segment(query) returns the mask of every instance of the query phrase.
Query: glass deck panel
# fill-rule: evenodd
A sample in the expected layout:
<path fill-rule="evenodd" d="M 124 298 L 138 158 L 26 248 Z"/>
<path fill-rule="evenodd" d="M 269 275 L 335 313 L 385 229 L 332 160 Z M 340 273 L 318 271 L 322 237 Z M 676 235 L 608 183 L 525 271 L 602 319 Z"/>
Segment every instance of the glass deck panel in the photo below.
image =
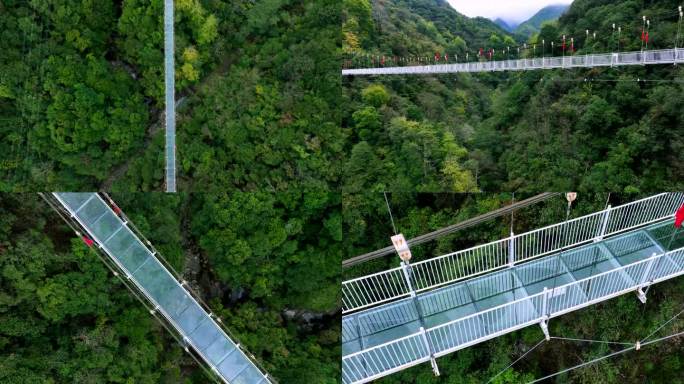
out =
<path fill-rule="evenodd" d="M 667 222 L 650 227 L 646 230 L 653 239 L 664 249 L 668 251 L 684 247 L 684 229 L 680 229 L 676 231 L 676 229 L 672 220 L 668 220 Z"/>
<path fill-rule="evenodd" d="M 217 326 L 213 321 L 209 321 L 208 316 L 207 319 L 200 324 L 190 335 L 189 333 L 189 338 L 193 343 L 196 349 L 203 351 L 214 341 L 219 338 L 227 341 Z M 223 357 L 220 356 L 216 358 Z"/>
<path fill-rule="evenodd" d="M 226 378 L 230 381 L 239 374 L 242 370 L 247 368 L 250 364 L 238 349 L 233 353 L 232 353 L 225 358 L 221 364 L 217 367 L 222 376 Z"/>
<path fill-rule="evenodd" d="M 120 220 L 112 211 L 108 210 L 98 219 L 90 225 L 90 232 L 101 242 L 103 242 L 110 238 L 118 230 L 122 227 L 122 223 Z"/>
<path fill-rule="evenodd" d="M 263 376 L 261 374 L 254 366 L 250 365 L 235 378 L 231 382 L 231 384 L 251 384 L 258 383 Z"/>
<path fill-rule="evenodd" d="M 153 258 L 141 266 L 133 275 L 133 276 L 158 304 L 161 300 L 161 299 L 170 294 L 174 288 L 178 284 L 157 260 Z"/>
<path fill-rule="evenodd" d="M 205 355 L 210 359 L 213 364 L 217 365 L 226 357 L 228 353 L 233 353 L 236 348 L 232 341 L 226 339 L 222 337 L 218 338 L 206 348 Z"/>
<path fill-rule="evenodd" d="M 569 270 L 575 280 L 580 280 L 605 272 L 621 267 L 615 260 L 612 254 L 603 246 L 593 244 L 591 245 L 582 247 L 576 250 L 568 251 L 564 252 L 561 256 L 564 264 Z"/>
<path fill-rule="evenodd" d="M 90 227 L 107 212 L 111 212 L 109 209 L 99 198 L 95 197 L 96 198 L 90 199 L 84 206 L 83 205 L 77 213 L 76 211 L 76 216 L 80 219 L 90 232 Z"/>
<path fill-rule="evenodd" d="M 159 303 L 172 318 L 175 318 L 188 308 L 193 302 L 190 296 L 180 286 L 176 285 L 169 290 L 167 294 L 159 299 Z"/>
<path fill-rule="evenodd" d="M 413 299 L 407 299 L 394 303 L 390 304 L 377 311 L 369 312 L 361 314 L 356 318 L 358 332 L 362 335 L 366 335 L 374 333 L 419 319 L 419 317 L 415 303 Z"/>
<path fill-rule="evenodd" d="M 174 319 L 178 324 L 181 329 L 187 334 L 188 334 L 195 330 L 200 324 L 207 317 L 204 311 L 200 308 L 198 304 L 193 302 L 181 313 Z"/>
<path fill-rule="evenodd" d="M 57 193 L 59 196 L 68 207 L 73 211 L 77 210 L 89 199 L 93 196 L 93 193 L 82 193 L 66 192 Z"/>

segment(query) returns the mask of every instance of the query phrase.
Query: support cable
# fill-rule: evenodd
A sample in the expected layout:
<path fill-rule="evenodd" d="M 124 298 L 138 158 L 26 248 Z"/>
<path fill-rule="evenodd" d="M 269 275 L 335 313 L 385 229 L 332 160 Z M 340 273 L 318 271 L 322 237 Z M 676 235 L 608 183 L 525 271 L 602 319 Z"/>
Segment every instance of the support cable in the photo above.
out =
<path fill-rule="evenodd" d="M 607 344 L 628 345 L 632 345 L 635 343 L 621 342 L 606 341 L 598 340 L 585 339 L 575 338 L 570 338 L 551 336 L 550 339 L 554 339 L 572 341 L 584 342 L 597 343 Z"/>
<path fill-rule="evenodd" d="M 633 345 L 622 350 L 597 358 L 591 360 L 566 369 L 557 372 L 529 382 L 526 384 L 531 384 L 539 382 L 568 372 L 594 363 L 605 359 L 611 357 L 633 350 L 637 350 L 637 345 Z M 662 341 L 675 337 L 679 336 L 684 335 L 684 332 L 680 332 L 674 334 L 657 339 L 652 340 L 644 343 L 640 343 L 640 347 L 642 347 Z"/>
<path fill-rule="evenodd" d="M 671 322 L 676 318 L 683 313 L 684 313 L 684 309 L 682 309 L 682 310 L 667 321 L 661 325 L 647 336 L 640 341 L 642 344 L 649 338 L 656 333 L 665 326 Z"/>
<path fill-rule="evenodd" d="M 549 193 L 542 193 L 527 199 L 519 201 L 513 205 L 506 206 L 495 210 L 434 231 L 408 240 L 407 241 L 409 245 L 413 246 L 425 243 L 460 230 L 471 227 L 494 218 L 506 215 L 513 210 L 520 209 L 551 198 L 560 194 L 553 191 Z M 342 262 L 343 268 L 348 268 L 358 264 L 388 255 L 392 254 L 396 251 L 392 245 L 384 248 L 347 259 Z"/>
<path fill-rule="evenodd" d="M 491 382 L 497 377 L 509 369 L 515 364 L 526 356 L 534 350 L 546 340 L 544 338 L 541 340 L 517 359 L 510 364 L 494 376 L 489 379 L 486 383 L 487 384 Z"/>
<path fill-rule="evenodd" d="M 677 34 L 675 42 L 675 50 L 678 48 L 679 44 L 680 35 L 681 29 L 682 19 L 684 16 L 683 6 L 679 6 L 678 10 L 679 12 L 679 18 L 678 25 Z"/>
<path fill-rule="evenodd" d="M 397 234 L 397 230 L 394 222 L 392 213 L 389 202 L 388 201 L 387 194 L 388 193 L 384 192 L 383 193 L 387 208 L 390 218 L 394 234 L 396 235 Z"/>

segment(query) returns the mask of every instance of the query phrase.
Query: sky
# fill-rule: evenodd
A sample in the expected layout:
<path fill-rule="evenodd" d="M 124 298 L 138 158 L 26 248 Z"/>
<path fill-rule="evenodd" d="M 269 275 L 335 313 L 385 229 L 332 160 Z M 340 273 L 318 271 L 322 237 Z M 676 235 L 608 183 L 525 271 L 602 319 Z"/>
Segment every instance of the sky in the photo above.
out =
<path fill-rule="evenodd" d="M 570 4 L 573 0 L 448 0 L 452 7 L 462 14 L 471 17 L 482 16 L 493 20 L 499 17 L 506 21 L 512 21 L 521 22 L 526 20 L 532 16 L 539 10 L 548 5 L 557 4 Z"/>

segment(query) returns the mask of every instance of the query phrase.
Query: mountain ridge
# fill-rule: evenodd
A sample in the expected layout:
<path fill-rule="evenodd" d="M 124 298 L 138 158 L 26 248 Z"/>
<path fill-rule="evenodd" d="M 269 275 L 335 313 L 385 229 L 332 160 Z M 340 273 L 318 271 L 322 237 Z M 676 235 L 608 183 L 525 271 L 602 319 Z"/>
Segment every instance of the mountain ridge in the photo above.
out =
<path fill-rule="evenodd" d="M 556 20 L 569 8 L 570 4 L 553 4 L 544 7 L 538 11 L 531 17 L 527 20 L 519 24 L 512 32 L 522 36 L 529 37 L 535 33 L 539 32 L 543 23 L 550 21 Z"/>

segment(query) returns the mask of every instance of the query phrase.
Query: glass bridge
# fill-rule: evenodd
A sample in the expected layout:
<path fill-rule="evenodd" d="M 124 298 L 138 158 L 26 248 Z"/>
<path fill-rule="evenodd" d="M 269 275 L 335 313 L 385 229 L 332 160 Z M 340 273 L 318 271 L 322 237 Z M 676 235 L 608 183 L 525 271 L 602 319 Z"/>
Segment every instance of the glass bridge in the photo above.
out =
<path fill-rule="evenodd" d="M 112 260 L 131 282 L 140 290 L 153 306 L 173 327 L 182 337 L 187 347 L 191 347 L 223 382 L 233 384 L 264 384 L 271 382 L 247 356 L 238 344 L 234 343 L 212 317 L 158 259 L 155 252 L 150 250 L 129 227 L 127 222 L 121 217 L 96 193 L 54 193 L 53 195 L 86 232 L 99 248 Z"/>
<path fill-rule="evenodd" d="M 684 231 L 675 232 L 671 216 L 660 221 L 574 247 L 563 249 L 539 258 L 423 292 L 368 308 L 343 316 L 343 383 L 363 383 L 472 345 L 533 324 L 545 323 L 548 319 L 628 292 L 639 291 L 651 284 L 675 277 L 684 273 Z"/>
<path fill-rule="evenodd" d="M 490 61 L 481 61 L 461 63 L 399 66 L 368 68 L 342 69 L 342 76 L 363 75 L 386 75 L 419 74 L 462 73 L 469 72 L 514 71 L 548 69 L 563 68 L 561 69 L 627 66 L 640 65 L 658 65 L 684 63 L 684 48 L 669 49 L 592 54 L 563 56 L 559 57 L 529 58 L 512 60 Z"/>

